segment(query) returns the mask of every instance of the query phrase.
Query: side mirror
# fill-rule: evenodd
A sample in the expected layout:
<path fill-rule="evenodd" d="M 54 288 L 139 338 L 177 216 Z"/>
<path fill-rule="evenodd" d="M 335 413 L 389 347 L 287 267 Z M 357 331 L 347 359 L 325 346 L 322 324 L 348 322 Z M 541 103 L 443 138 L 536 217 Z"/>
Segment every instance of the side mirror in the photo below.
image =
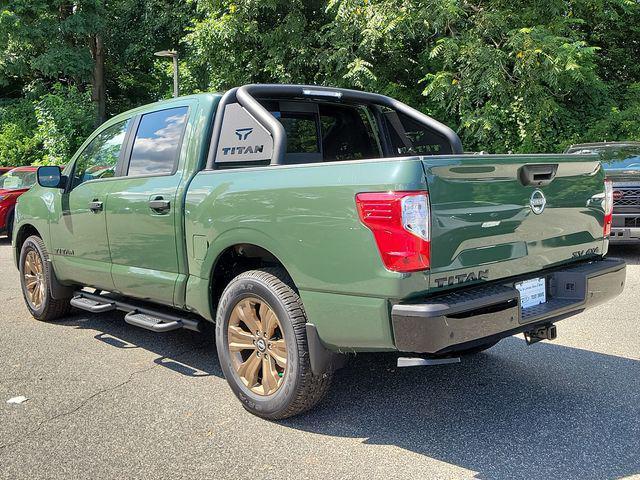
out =
<path fill-rule="evenodd" d="M 66 185 L 67 176 L 62 175 L 62 169 L 58 166 L 40 166 L 37 171 L 37 180 L 39 185 L 46 188 L 64 188 Z"/>

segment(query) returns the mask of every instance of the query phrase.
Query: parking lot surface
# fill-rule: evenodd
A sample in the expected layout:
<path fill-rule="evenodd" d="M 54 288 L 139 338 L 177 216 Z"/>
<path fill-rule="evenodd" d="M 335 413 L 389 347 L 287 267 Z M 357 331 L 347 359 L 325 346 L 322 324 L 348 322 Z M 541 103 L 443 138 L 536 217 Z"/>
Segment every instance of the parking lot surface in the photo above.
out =
<path fill-rule="evenodd" d="M 83 312 L 49 325 L 32 319 L 24 306 L 8 240 L 0 237 L 0 479 L 111 478 L 268 478 L 341 479 L 362 478 L 595 479 L 640 478 L 640 247 L 611 248 L 610 255 L 626 258 L 628 280 L 624 294 L 613 302 L 558 323 L 558 340 L 527 347 L 521 336 L 506 339 L 488 352 L 463 359 L 460 364 L 396 369 L 396 355 L 359 355 L 337 374 L 328 398 L 312 412 L 275 424 L 245 413 L 222 377 L 211 338 L 185 330 L 157 335 L 123 323 L 123 313 L 89 314 Z M 21 404 L 6 404 L 7 399 L 22 395 L 29 399 Z"/>

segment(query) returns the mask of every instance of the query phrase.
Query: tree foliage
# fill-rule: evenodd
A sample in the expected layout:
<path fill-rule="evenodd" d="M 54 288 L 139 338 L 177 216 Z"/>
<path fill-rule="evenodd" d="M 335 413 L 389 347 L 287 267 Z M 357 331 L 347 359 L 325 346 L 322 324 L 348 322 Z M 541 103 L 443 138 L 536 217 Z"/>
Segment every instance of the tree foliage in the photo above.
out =
<path fill-rule="evenodd" d="M 96 38 L 104 43 L 104 79 L 107 116 L 171 94 L 171 63 L 153 56 L 153 51 L 175 47 L 180 53 L 181 92 L 218 91 L 249 82 L 314 83 L 375 91 L 396 97 L 452 126 L 461 136 L 466 149 L 496 152 L 554 152 L 573 142 L 640 138 L 640 4 L 634 0 L 406 0 L 14 0 L 0 11 L 0 96 L 0 163 L 63 162 L 90 128 L 99 111 L 96 96 Z"/>

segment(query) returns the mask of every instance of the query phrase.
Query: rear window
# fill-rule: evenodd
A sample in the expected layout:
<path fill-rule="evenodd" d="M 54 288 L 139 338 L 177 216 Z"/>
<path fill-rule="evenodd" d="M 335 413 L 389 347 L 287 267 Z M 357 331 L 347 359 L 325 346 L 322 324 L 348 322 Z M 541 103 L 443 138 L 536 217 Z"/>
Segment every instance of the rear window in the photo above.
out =
<path fill-rule="evenodd" d="M 315 115 L 311 113 L 286 113 L 279 113 L 279 119 L 283 126 L 287 135 L 287 153 L 320 153 L 318 133 L 318 128 Z"/>
<path fill-rule="evenodd" d="M 375 125 L 366 107 L 325 103 L 313 104 L 306 102 L 279 102 L 269 101 L 266 106 L 284 127 L 287 137 L 286 164 L 326 162 L 378 158 L 382 157 L 382 150 L 375 129 Z"/>
<path fill-rule="evenodd" d="M 379 142 L 374 132 L 373 124 L 366 107 L 357 107 L 327 104 L 322 104 L 319 108 L 320 121 L 322 133 L 323 161 L 337 161 L 380 158 L 382 154 Z"/>
<path fill-rule="evenodd" d="M 447 138 L 433 129 L 393 109 L 370 104 L 338 103 L 327 101 L 307 101 L 296 99 L 260 99 L 261 105 L 282 124 L 286 134 L 286 151 L 282 160 L 283 164 L 302 164 L 382 158 L 384 153 L 383 145 L 389 145 L 389 157 L 416 155 L 434 155 L 451 153 L 451 147 Z M 226 105 L 215 161 L 219 168 L 232 168 L 269 165 L 270 161 L 272 141 L 270 134 L 237 103 Z"/>
<path fill-rule="evenodd" d="M 399 112 L 388 110 L 383 113 L 391 139 L 391 144 L 395 154 L 398 156 L 419 155 L 434 155 L 450 153 L 450 147 L 448 141 L 442 136 L 422 124 Z"/>

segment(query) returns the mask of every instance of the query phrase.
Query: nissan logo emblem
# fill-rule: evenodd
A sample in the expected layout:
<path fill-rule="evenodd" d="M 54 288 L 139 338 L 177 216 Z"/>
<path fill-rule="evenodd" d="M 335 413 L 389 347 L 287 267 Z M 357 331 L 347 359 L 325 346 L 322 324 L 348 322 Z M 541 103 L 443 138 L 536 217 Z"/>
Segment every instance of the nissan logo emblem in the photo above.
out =
<path fill-rule="evenodd" d="M 530 207 L 533 213 L 537 215 L 541 214 L 544 210 L 546 205 L 546 198 L 541 190 L 535 189 L 531 195 L 530 200 Z"/>

